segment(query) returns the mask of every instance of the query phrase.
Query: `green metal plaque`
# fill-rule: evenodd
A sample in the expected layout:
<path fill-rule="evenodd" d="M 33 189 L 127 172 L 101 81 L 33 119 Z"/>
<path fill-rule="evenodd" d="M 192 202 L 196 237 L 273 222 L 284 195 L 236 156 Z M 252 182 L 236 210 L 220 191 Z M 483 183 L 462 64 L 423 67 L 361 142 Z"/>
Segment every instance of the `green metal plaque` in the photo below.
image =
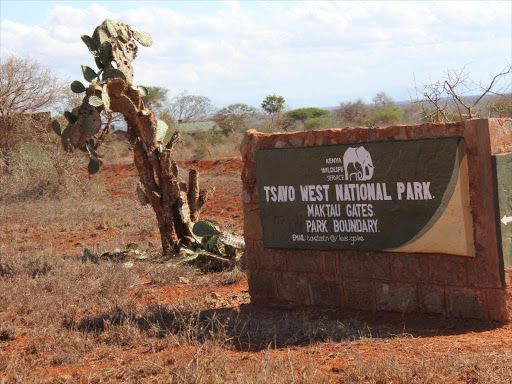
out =
<path fill-rule="evenodd" d="M 298 148 L 261 150 L 256 152 L 256 173 L 264 246 L 280 248 L 383 250 L 396 250 L 418 241 L 434 227 L 449 204 L 455 192 L 460 199 L 459 165 L 466 159 L 464 138 L 447 138 L 445 139 L 404 141 Z M 463 216 L 469 217 L 469 196 L 467 212 L 460 212 L 460 219 L 452 220 L 444 219 L 443 223 L 463 221 Z M 473 232 L 463 229 L 454 237 Z M 433 252 L 428 247 L 423 244 L 423 252 Z M 446 237 L 443 228 L 436 232 Z M 451 241 L 450 234 L 443 241 L 447 243 Z M 446 253 L 452 253 L 448 244 Z"/>
<path fill-rule="evenodd" d="M 494 181 L 496 209 L 498 244 L 498 248 L 503 268 L 512 268 L 512 153 L 493 156 L 494 174 Z"/>

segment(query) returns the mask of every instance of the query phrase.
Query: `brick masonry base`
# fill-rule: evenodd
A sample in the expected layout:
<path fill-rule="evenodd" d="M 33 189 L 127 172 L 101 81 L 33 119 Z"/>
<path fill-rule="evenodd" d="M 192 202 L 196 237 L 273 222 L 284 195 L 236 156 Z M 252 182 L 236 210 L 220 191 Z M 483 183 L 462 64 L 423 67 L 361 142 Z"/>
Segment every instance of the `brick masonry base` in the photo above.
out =
<path fill-rule="evenodd" d="M 416 126 L 397 126 L 385 128 L 356 128 L 277 134 L 266 134 L 248 131 L 241 148 L 244 164 L 242 175 L 247 268 L 251 301 L 258 305 L 264 305 L 336 307 L 375 312 L 421 313 L 456 318 L 471 318 L 504 322 L 512 322 L 512 269 L 505 269 L 504 280 L 500 277 L 500 263 L 497 248 L 492 180 L 491 155 L 512 152 L 512 119 L 487 119 L 445 124 L 427 124 Z M 254 154 L 258 149 L 300 147 L 333 144 L 363 143 L 373 141 L 403 140 L 463 136 L 466 140 L 470 182 L 471 212 L 474 224 L 475 258 L 440 254 L 347 251 L 320 251 L 264 248 L 262 240 L 261 220 L 259 216 L 254 159 Z"/>

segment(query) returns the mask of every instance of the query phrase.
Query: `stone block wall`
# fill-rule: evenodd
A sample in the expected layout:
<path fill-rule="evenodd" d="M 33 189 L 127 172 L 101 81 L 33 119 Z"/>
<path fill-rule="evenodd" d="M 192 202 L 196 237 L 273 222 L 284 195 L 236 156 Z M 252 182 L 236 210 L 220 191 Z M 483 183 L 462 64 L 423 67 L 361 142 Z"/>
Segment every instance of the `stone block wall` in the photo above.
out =
<path fill-rule="evenodd" d="M 512 322 L 512 268 L 504 269 L 498 252 L 493 174 L 491 159 L 493 155 L 512 152 L 512 119 L 475 119 L 463 122 L 426 124 L 413 126 L 394 126 L 383 128 L 365 128 L 361 127 L 300 132 L 267 134 L 254 131 L 248 131 L 241 147 L 244 166 L 242 175 L 247 269 L 252 303 L 264 305 L 339 307 L 367 311 L 385 311 L 405 313 L 417 312 L 456 318 L 472 318 Z M 441 254 L 352 251 L 326 251 L 267 248 L 263 246 L 255 165 L 255 152 L 261 149 L 304 147 L 327 145 L 442 138 L 448 137 L 465 137 L 468 165 L 471 214 L 473 219 L 475 258 Z"/>

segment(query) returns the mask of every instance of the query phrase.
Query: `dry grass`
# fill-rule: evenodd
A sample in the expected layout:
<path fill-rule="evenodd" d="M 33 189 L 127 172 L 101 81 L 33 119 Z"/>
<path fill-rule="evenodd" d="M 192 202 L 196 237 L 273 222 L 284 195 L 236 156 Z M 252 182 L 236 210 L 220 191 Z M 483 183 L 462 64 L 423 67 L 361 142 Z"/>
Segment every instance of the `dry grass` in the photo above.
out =
<path fill-rule="evenodd" d="M 339 317 L 332 311 L 324 310 L 291 312 L 277 309 L 260 309 L 245 305 L 215 308 L 208 295 L 191 296 L 168 304 L 145 303 L 146 290 L 180 286 L 179 277 L 188 276 L 190 291 L 198 291 L 206 287 L 216 290 L 223 286 L 237 284 L 244 275 L 239 271 L 205 275 L 188 267 L 170 269 L 163 264 L 151 261 L 139 262 L 132 268 L 110 261 L 83 264 L 79 257 L 60 258 L 55 255 L 33 257 L 1 254 L 0 259 L 0 290 L 3 294 L 0 306 L 0 376 L 6 383 L 57 382 L 61 383 L 140 382 L 209 383 L 439 383 L 507 383 L 512 377 L 512 351 L 445 353 L 436 354 L 426 350 L 418 355 L 408 343 L 416 338 L 393 325 L 370 325 L 365 321 Z M 329 370 L 319 369 L 318 361 L 353 348 L 351 363 Z M 399 345 L 394 354 L 381 353 L 370 357 L 356 348 L 363 346 L 370 347 L 397 341 Z M 169 278 L 162 278 L 157 269 L 169 272 Z"/>
<path fill-rule="evenodd" d="M 440 383 L 512 383 L 512 347 L 506 343 L 496 346 L 500 340 L 511 340 L 511 328 L 502 332 L 493 325 L 472 324 L 462 329 L 456 322 L 424 324 L 399 320 L 386 321 L 330 310 L 291 311 L 282 309 L 258 308 L 250 305 L 244 272 L 238 269 L 207 275 L 189 266 L 167 267 L 168 260 L 159 259 L 158 233 L 152 209 L 138 205 L 132 193 L 137 178 L 132 176 L 112 182 L 109 176 L 97 175 L 80 194 L 65 194 L 57 198 L 3 200 L 0 206 L 0 383 L 131 383 Z M 219 225 L 225 230 L 238 229 L 242 218 L 234 215 L 226 195 L 240 187 L 239 174 L 224 174 L 213 169 L 200 177 L 205 184 L 219 187 L 218 204 L 210 213 L 225 218 Z M 130 248 L 149 255 L 147 260 L 133 259 L 134 265 L 130 269 L 121 261 L 99 259 L 98 263 L 82 262 L 84 247 L 96 254 Z M 478 330 L 490 337 L 474 335 L 468 330 Z M 118 175 L 116 168 L 106 175 Z"/>

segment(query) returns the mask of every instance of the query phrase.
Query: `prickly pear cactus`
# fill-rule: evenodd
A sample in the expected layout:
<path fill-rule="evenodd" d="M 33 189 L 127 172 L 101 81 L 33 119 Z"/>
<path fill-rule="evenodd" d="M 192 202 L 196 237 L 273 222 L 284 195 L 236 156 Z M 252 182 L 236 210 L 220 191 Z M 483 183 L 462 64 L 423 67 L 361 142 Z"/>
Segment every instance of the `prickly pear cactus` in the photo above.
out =
<path fill-rule="evenodd" d="M 78 148 L 89 155 L 88 171 L 92 175 L 99 171 L 102 162 L 97 150 L 109 132 L 111 121 L 115 112 L 124 116 L 128 129 L 128 138 L 134 153 L 134 161 L 140 177 L 140 182 L 137 191 L 141 204 L 150 204 L 155 212 L 161 236 L 164 253 L 172 252 L 180 242 L 190 244 L 195 240 L 192 232 L 193 222 L 198 220 L 199 213 L 212 191 L 199 188 L 197 171 L 190 170 L 188 185 L 180 180 L 176 163 L 171 156 L 172 150 L 179 141 L 180 133 L 175 131 L 167 145 L 162 141 L 170 128 L 162 121 L 158 120 L 150 108 L 146 107 L 143 98 L 149 93 L 146 87 L 133 85 L 133 70 L 132 61 L 136 58 L 139 44 L 146 47 L 152 46 L 152 39 L 148 32 L 134 31 L 127 24 L 110 19 L 106 19 L 93 31 L 92 36 L 84 35 L 80 37 L 94 58 L 97 70 L 84 64 L 81 68 L 85 82 L 75 80 L 70 85 L 71 92 L 84 95 L 80 106 L 64 114 L 68 123 L 66 127 L 62 127 L 55 120 L 52 124 L 53 131 L 61 138 L 64 150 L 71 150 Z"/>

